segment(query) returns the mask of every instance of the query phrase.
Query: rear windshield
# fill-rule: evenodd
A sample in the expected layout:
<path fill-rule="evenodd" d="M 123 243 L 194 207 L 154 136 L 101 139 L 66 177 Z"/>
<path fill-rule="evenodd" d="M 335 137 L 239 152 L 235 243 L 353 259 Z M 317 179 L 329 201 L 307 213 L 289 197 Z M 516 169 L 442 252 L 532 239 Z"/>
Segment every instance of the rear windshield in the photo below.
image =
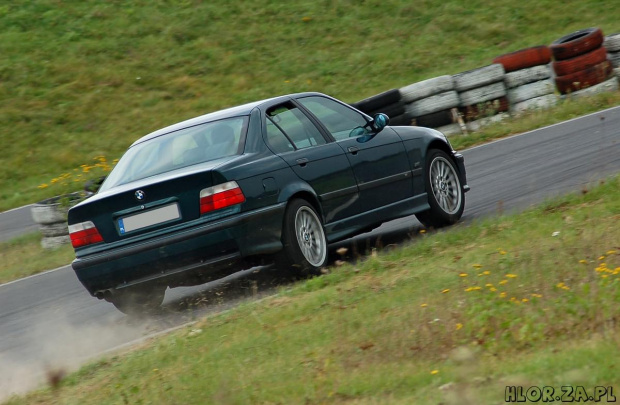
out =
<path fill-rule="evenodd" d="M 100 191 L 119 185 L 196 164 L 242 153 L 244 139 L 247 129 L 248 116 L 243 116 L 216 121 L 186 128 L 142 142 L 131 147 L 123 156 L 101 186 Z"/>

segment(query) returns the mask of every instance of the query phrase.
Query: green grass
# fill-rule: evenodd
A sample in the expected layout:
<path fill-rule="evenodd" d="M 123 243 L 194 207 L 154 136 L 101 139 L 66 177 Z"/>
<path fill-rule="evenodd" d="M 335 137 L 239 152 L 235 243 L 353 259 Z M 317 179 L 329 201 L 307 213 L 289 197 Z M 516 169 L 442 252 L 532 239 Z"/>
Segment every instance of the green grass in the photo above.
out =
<path fill-rule="evenodd" d="M 71 263 L 75 256 L 71 245 L 64 245 L 59 248 L 50 250 L 41 248 L 41 234 L 37 232 L 36 233 L 28 234 L 15 238 L 7 242 L 0 242 L 0 284 L 38 273 L 42 271 L 53 269 Z"/>
<path fill-rule="evenodd" d="M 201 320 L 191 326 L 147 343 L 130 353 L 100 360 L 67 377 L 56 389 L 48 389 L 10 400 L 7 404 L 114 404 L 137 403 L 186 404 L 329 403 L 371 404 L 502 403 L 506 385 L 543 386 L 581 385 L 591 388 L 616 384 L 620 325 L 617 311 L 620 297 L 620 180 L 617 176 L 589 191 L 554 200 L 519 215 L 491 218 L 443 232 L 420 234 L 412 244 L 368 257 L 364 262 L 333 268 L 331 273 L 281 290 L 277 296 Z"/>
<path fill-rule="evenodd" d="M 37 0 L 0 4 L 0 117 L 3 124 L 0 134 L 0 210 L 40 200 L 80 182 L 39 189 L 39 185 L 91 163 L 96 156 L 118 158 L 131 142 L 150 131 L 175 122 L 221 108 L 284 93 L 312 90 L 324 92 L 350 102 L 430 77 L 456 73 L 488 64 L 497 55 L 526 47 L 548 43 L 576 29 L 599 25 L 606 34 L 618 31 L 617 15 L 609 10 L 609 4 L 597 0 L 525 1 L 500 0 L 492 2 L 456 0 L 435 1 L 375 0 L 356 2 L 349 0 L 327 1 L 265 2 L 213 0 L 151 1 Z M 619 104 L 617 98 L 600 107 Z"/>

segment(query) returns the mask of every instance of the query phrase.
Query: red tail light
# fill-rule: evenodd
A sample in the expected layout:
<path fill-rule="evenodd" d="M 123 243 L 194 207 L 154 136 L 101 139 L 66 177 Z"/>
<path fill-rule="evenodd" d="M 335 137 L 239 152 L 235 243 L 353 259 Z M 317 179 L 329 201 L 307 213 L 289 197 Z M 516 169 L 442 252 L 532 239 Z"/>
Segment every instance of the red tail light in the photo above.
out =
<path fill-rule="evenodd" d="M 200 195 L 200 211 L 201 215 L 205 213 L 238 204 L 243 203 L 245 200 L 243 193 L 238 185 L 234 180 L 226 183 L 221 184 L 201 190 Z"/>
<path fill-rule="evenodd" d="M 95 226 L 91 220 L 86 222 L 80 223 L 68 226 L 72 245 L 76 248 L 96 243 L 103 242 L 103 238 L 102 237 Z"/>

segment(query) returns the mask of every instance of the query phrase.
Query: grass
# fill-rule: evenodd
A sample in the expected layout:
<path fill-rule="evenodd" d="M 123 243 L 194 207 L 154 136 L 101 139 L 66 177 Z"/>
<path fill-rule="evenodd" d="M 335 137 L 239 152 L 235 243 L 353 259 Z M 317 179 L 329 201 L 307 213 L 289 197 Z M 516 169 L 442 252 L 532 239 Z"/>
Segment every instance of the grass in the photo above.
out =
<path fill-rule="evenodd" d="M 582 385 L 587 388 L 617 384 L 620 280 L 620 180 L 617 176 L 582 194 L 566 196 L 518 215 L 487 219 L 446 232 L 422 233 L 412 244 L 368 257 L 364 262 L 333 268 L 331 273 L 281 290 L 277 296 L 259 302 L 246 304 L 150 342 L 126 354 L 100 360 L 67 377 L 60 385 L 9 400 L 7 404 L 121 404 L 125 403 L 200 404 L 290 403 L 411 404 L 441 403 L 455 404 L 503 402 L 506 385 L 543 386 Z"/>
<path fill-rule="evenodd" d="M 0 119 L 4 122 L 0 135 L 0 211 L 55 195 L 55 187 L 41 189 L 37 186 L 85 164 L 90 165 L 95 157 L 118 158 L 128 145 L 143 134 L 172 123 L 224 107 L 279 94 L 310 90 L 325 92 L 350 102 L 427 78 L 456 73 L 488 64 L 496 55 L 549 42 L 577 29 L 598 25 L 606 33 L 618 32 L 618 21 L 605 2 L 585 0 L 522 2 L 503 0 L 492 2 L 456 0 L 411 2 L 403 0 L 338 1 L 256 2 L 242 0 L 231 3 L 223 0 L 144 1 L 122 2 L 36 0 L 0 4 Z M 617 99 L 607 99 L 601 108 L 619 104 Z M 588 111 L 590 107 L 576 107 L 577 113 Z"/>
<path fill-rule="evenodd" d="M 0 284 L 31 275 L 47 270 L 70 264 L 74 257 L 74 251 L 71 245 L 64 245 L 59 248 L 50 250 L 41 248 L 41 234 L 37 232 L 36 233 L 28 234 L 0 243 L 0 280 Z"/>

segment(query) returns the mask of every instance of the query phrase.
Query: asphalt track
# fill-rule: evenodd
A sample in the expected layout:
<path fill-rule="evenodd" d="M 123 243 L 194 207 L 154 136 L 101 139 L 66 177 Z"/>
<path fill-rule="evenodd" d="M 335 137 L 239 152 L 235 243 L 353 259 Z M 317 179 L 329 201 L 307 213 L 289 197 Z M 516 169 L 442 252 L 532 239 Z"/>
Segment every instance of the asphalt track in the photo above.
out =
<path fill-rule="evenodd" d="M 254 269 L 236 274 L 218 282 L 190 288 L 179 288 L 167 291 L 162 314 L 152 319 L 132 319 L 121 314 L 110 304 L 90 297 L 77 280 L 71 268 L 68 266 L 0 286 L 0 400 L 13 392 L 23 392 L 44 381 L 45 373 L 75 368 L 88 359 L 164 330 L 182 325 L 211 312 L 221 311 L 233 307 L 243 300 L 254 299 L 274 293 L 276 286 L 292 282 L 276 269 Z M 466 196 L 465 222 L 481 217 L 522 210 L 558 195 L 581 191 L 610 175 L 620 173 L 620 106 L 549 127 L 504 139 L 463 151 L 471 190 Z M 420 225 L 413 217 L 388 222 L 374 231 L 331 246 L 331 258 L 336 257 L 335 249 L 346 246 L 349 252 L 365 252 L 372 247 L 404 242 L 415 238 Z M 0 240 L 33 229 L 31 223 L 11 218 L 28 218 L 22 209 L 0 215 Z"/>

